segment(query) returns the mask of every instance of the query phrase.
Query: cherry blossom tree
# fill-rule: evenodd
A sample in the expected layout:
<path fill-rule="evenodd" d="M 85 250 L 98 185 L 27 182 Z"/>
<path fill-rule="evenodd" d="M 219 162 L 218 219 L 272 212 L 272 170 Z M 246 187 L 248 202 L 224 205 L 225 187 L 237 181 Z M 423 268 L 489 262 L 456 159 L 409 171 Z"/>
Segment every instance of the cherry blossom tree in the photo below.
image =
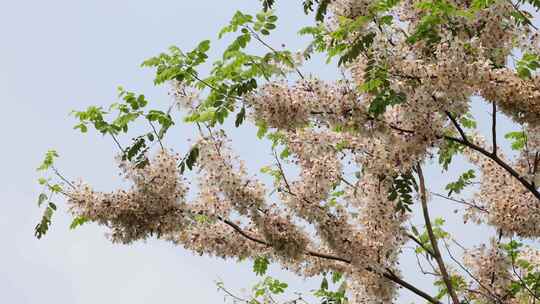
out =
<path fill-rule="evenodd" d="M 252 15 L 238 11 L 218 35 L 232 37 L 232 41 L 208 73 L 201 73 L 201 66 L 208 61 L 209 41 L 204 41 L 188 52 L 175 47 L 141 64 L 155 70 L 155 85 L 168 85 L 173 104 L 165 110 L 149 103 L 144 96 L 119 88 L 119 101 L 106 110 L 97 106 L 73 113 L 78 122 L 75 128 L 84 133 L 90 127 L 109 137 L 118 148 L 118 164 L 122 177 L 131 182 L 131 187 L 105 193 L 82 181 L 70 180 L 54 166 L 58 154 L 51 149 L 39 169 L 45 173 L 39 181 L 45 188 L 38 201 L 45 209 L 43 218 L 36 227 L 36 237 L 41 238 L 49 228 L 56 205 L 48 200 L 53 193 L 63 195 L 73 217 L 72 229 L 89 221 L 108 227 L 110 241 L 127 244 L 155 236 L 197 253 L 229 259 L 253 259 L 256 273 L 263 275 L 269 263 L 276 263 L 302 277 L 325 276 L 317 295 L 323 303 L 394 303 L 399 292 L 409 292 L 430 303 L 540 303 L 540 251 L 536 248 L 540 230 L 540 77 L 534 72 L 540 65 L 539 35 L 532 12 L 540 7 L 538 0 L 305 0 L 298 4 L 315 19 L 313 25 L 304 27 L 298 34 L 311 37 L 311 43 L 301 52 L 292 52 L 267 42 L 279 19 L 274 13 L 275 1 L 263 0 L 261 12 Z M 258 127 L 257 137 L 271 140 L 273 161 L 260 172 L 273 178 L 270 186 L 234 152 L 234 144 L 223 125 L 227 120 Z M 436 195 L 459 205 L 464 221 L 493 227 L 480 246 L 465 249 L 456 237 L 444 231 L 444 220 L 430 216 L 430 202 Z M 423 172 L 427 163 L 433 160 L 441 167 L 443 179 L 453 160 L 467 162 L 472 168 L 448 183 L 445 195 L 431 190 Z M 399 259 L 406 243 L 415 247 L 420 274 L 431 278 L 438 292 L 410 282 L 411 274 L 400 272 Z M 281 294 L 288 285 L 268 277 L 256 286 L 254 295 L 243 299 L 219 285 L 234 301 L 250 303 L 273 302 L 272 294 Z M 302 71 L 316 53 L 324 54 L 343 76 L 328 82 Z M 195 125 L 191 146 L 176 152 L 163 143 L 173 126 L 183 121 Z M 487 103 L 490 108 L 491 133 L 481 134 L 471 110 L 472 103 Z M 498 121 L 509 118 L 520 130 L 506 134 L 503 142 L 497 142 Z M 149 131 L 134 135 L 129 128 L 134 124 L 146 124 Z M 409 220 L 416 211 L 421 212 L 422 227 L 413 226 Z M 335 290 L 330 289 L 326 274 L 341 285 Z M 182 118 L 174 116 L 179 107 Z M 300 304 L 302 297 L 290 301 Z"/>

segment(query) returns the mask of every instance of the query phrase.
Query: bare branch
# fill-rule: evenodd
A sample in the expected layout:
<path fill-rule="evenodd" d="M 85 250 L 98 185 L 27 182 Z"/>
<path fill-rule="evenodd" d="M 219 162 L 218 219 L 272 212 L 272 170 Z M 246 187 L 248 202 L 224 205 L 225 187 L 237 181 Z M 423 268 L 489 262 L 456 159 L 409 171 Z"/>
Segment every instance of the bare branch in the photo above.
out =
<path fill-rule="evenodd" d="M 443 195 L 442 194 L 430 191 L 430 194 L 453 202 L 461 204 L 477 209 L 482 212 L 487 213 L 489 213 L 489 211 L 482 207 L 472 203 L 466 202 L 468 201 L 453 198 Z"/>

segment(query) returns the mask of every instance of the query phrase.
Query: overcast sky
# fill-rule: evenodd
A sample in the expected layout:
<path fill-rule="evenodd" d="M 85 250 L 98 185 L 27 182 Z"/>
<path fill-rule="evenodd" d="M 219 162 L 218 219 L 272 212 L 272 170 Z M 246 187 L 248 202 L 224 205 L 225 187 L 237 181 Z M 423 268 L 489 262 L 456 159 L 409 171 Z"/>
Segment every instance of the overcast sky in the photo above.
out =
<path fill-rule="evenodd" d="M 35 170 L 47 149 L 54 148 L 61 154 L 57 166 L 71 178 L 83 177 L 98 189 L 111 190 L 119 185 L 114 158 L 114 146 L 110 140 L 91 133 L 82 135 L 73 130 L 74 120 L 67 114 L 73 109 L 81 109 L 94 104 L 107 105 L 115 101 L 117 85 L 145 94 L 155 107 L 167 107 L 169 100 L 166 88 L 152 86 L 152 71 L 141 69 L 139 63 L 173 45 L 187 50 L 203 39 L 215 39 L 218 31 L 230 18 L 237 9 L 255 13 L 259 5 L 257 0 L 152 0 L 94 0 L 90 1 L 66 0 L 32 1 L 28 0 L 0 0 L 0 101 L 2 106 L 0 168 L 0 303 L 59 303 L 63 304 L 102 303 L 134 304 L 145 303 L 223 303 L 223 294 L 216 292 L 214 281 L 221 279 L 234 290 L 250 286 L 254 281 L 250 262 L 238 264 L 196 255 L 162 241 L 151 240 L 128 246 L 111 244 L 104 236 L 104 229 L 88 224 L 74 231 L 68 229 L 71 219 L 60 199 L 50 232 L 41 241 L 33 238 L 33 230 L 43 211 L 35 206 L 39 189 Z M 294 33 L 311 19 L 302 16 L 300 5 L 294 1 L 278 1 L 281 31 L 271 42 L 278 46 L 284 43 L 294 49 L 303 45 Z M 254 145 L 245 137 L 255 132 L 248 127 L 235 133 L 237 151 L 256 169 L 265 165 L 266 145 Z M 271 274 L 292 284 L 295 290 L 308 290 L 315 286 L 274 267 Z M 458 217 L 448 229 L 458 232 L 467 231 L 467 241 L 473 242 L 488 231 L 469 226 L 463 227 Z M 436 214 L 450 215 L 454 206 L 437 201 L 433 204 Z M 415 264 L 403 264 L 404 273 L 413 281 L 423 282 L 415 272 Z M 326 78 L 335 77 L 333 68 L 315 65 L 310 68 Z M 440 172 L 428 169 L 431 185 L 436 190 L 442 188 L 445 181 L 434 176 Z M 172 137 L 183 141 L 188 137 L 189 127 L 180 125 Z M 408 303 L 415 298 L 404 292 L 401 302 Z M 511 125 L 500 123 L 501 133 L 511 129 Z M 486 109 L 477 107 L 479 113 L 486 114 Z"/>

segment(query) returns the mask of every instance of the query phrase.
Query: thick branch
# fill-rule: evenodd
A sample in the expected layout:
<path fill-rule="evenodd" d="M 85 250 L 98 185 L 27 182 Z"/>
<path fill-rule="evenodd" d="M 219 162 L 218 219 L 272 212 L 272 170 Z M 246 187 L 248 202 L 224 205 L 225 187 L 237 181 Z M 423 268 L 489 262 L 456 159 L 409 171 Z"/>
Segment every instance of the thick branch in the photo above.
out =
<path fill-rule="evenodd" d="M 443 304 L 433 297 L 428 294 L 417 288 L 413 285 L 402 279 L 396 275 L 389 269 L 387 269 L 387 272 L 383 273 L 382 276 L 423 298 L 429 302 L 435 304 Z M 271 244 L 261 239 L 252 236 L 246 232 L 240 227 L 234 223 L 226 219 L 218 218 L 223 222 L 232 228 L 244 237 L 252 241 L 268 247 L 272 246 Z M 304 254 L 314 257 L 337 261 L 342 262 L 349 264 L 352 262 L 344 258 L 339 257 L 327 254 L 309 250 Z M 371 268 L 367 266 L 366 270 L 371 271 L 375 271 Z"/>
<path fill-rule="evenodd" d="M 420 191 L 420 198 L 427 232 L 432 246 L 434 257 L 439 267 L 440 272 L 443 280 L 446 286 L 448 292 L 454 304 L 460 304 L 459 298 L 458 298 L 452 285 L 450 277 L 448 273 L 438 246 L 436 237 L 435 237 L 432 226 L 427 205 L 427 199 L 426 188 L 423 173 L 420 165 L 417 165 L 417 172 L 419 177 Z"/>
<path fill-rule="evenodd" d="M 540 192 L 538 192 L 534 184 L 530 183 L 528 180 L 523 177 L 509 165 L 493 153 L 489 152 L 483 148 L 469 141 L 463 130 L 459 124 L 453 116 L 448 112 L 445 113 L 450 119 L 460 134 L 463 139 L 456 138 L 449 136 L 443 136 L 447 139 L 459 143 L 476 151 L 481 153 L 495 162 L 509 173 L 515 178 L 528 190 L 540 201 Z"/>
<path fill-rule="evenodd" d="M 495 162 L 506 171 L 515 178 L 529 191 L 540 201 L 540 194 L 535 187 L 536 186 L 523 177 L 509 165 L 497 156 L 494 155 L 483 148 L 472 143 L 467 140 L 460 139 L 449 136 L 443 136 L 447 139 L 461 144 L 476 151 L 481 153 Z"/>
<path fill-rule="evenodd" d="M 469 141 L 463 129 L 456 120 L 449 112 L 445 112 L 459 133 L 462 138 L 458 138 L 446 135 L 439 136 L 439 138 L 443 138 L 460 144 L 476 151 L 482 154 L 497 163 L 501 167 L 515 178 L 529 191 L 540 201 L 540 192 L 536 189 L 536 185 L 523 177 L 509 165 L 494 153 L 490 152 L 479 146 Z M 397 126 L 390 124 L 386 124 L 389 128 L 396 131 L 400 133 L 409 134 L 415 134 L 415 131 L 411 130 L 404 129 Z M 540 167 L 540 157 L 538 157 L 536 167 Z M 314 114 L 321 114 L 319 113 L 311 113 Z"/>
<path fill-rule="evenodd" d="M 246 232 L 240 227 L 236 224 L 226 219 L 218 218 L 223 222 L 232 228 L 239 233 L 244 237 L 252 241 L 268 247 L 272 245 L 271 244 L 261 239 L 252 236 Z M 350 260 L 343 258 L 327 254 L 309 250 L 304 253 L 310 256 L 331 260 L 338 261 L 350 264 Z"/>
<path fill-rule="evenodd" d="M 393 273 L 391 270 L 387 269 L 387 272 L 383 274 L 384 277 L 407 289 L 412 292 L 423 298 L 429 302 L 435 304 L 442 304 L 442 303 L 428 294 L 417 288 L 411 284 L 403 280 Z"/>

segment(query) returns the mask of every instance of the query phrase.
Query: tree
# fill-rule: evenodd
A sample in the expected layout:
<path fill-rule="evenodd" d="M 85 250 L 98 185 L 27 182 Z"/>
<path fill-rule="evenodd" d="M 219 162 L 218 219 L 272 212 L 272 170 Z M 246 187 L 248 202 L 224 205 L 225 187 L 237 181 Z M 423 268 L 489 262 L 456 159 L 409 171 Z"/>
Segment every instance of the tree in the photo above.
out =
<path fill-rule="evenodd" d="M 317 295 L 325 303 L 392 303 L 400 287 L 431 303 L 442 303 L 446 297 L 450 303 L 535 303 L 540 300 L 540 251 L 534 247 L 540 234 L 540 78 L 534 72 L 540 65 L 539 33 L 528 10 L 540 8 L 538 1 L 488 0 L 457 1 L 437 0 L 409 1 L 379 0 L 303 0 L 304 13 L 314 15 L 315 23 L 302 29 L 299 34 L 313 37 L 306 50 L 296 53 L 273 46 L 264 39 L 276 28 L 275 1 L 262 0 L 262 11 L 254 16 L 238 11 L 218 35 L 235 35 L 207 76 L 201 76 L 200 68 L 208 59 L 209 41 L 203 41 L 188 53 L 175 47 L 141 64 L 156 70 L 155 85 L 169 84 L 175 104 L 165 110 L 152 108 L 145 96 L 119 88 L 119 101 L 106 110 L 97 106 L 73 113 L 78 122 L 75 128 L 87 133 L 89 126 L 112 139 L 119 150 L 119 169 L 132 186 L 109 193 L 96 191 L 89 184 L 69 180 L 54 167 L 57 152 L 50 150 L 39 170 L 53 174 L 38 181 L 50 192 L 39 195 L 40 206 L 54 194 L 63 194 L 74 218 L 72 228 L 91 221 L 109 228 L 112 242 L 127 243 L 156 236 L 200 253 L 222 257 L 254 260 L 254 271 L 263 276 L 269 263 L 277 263 L 303 277 L 325 275 Z M 273 178 L 272 190 L 251 174 L 245 163 L 236 157 L 222 125 L 232 115 L 237 128 L 248 119 L 258 127 L 258 137 L 272 140 L 273 164 L 260 170 Z M 480 247 L 465 248 L 444 229 L 444 219 L 430 217 L 430 198 L 437 195 L 462 206 L 465 220 L 492 227 L 494 232 Z M 422 171 L 426 162 L 436 156 L 443 173 L 458 156 L 473 167 L 446 185 L 447 195 L 431 191 Z M 185 154 L 176 154 L 161 141 L 175 123 L 173 108 L 178 105 L 185 113 L 184 121 L 196 125 L 199 136 Z M 404 244 L 414 244 L 421 273 L 431 277 L 439 293 L 430 295 L 423 286 L 415 286 L 399 270 L 399 257 Z M 302 65 L 315 53 L 322 53 L 343 72 L 343 78 L 330 82 L 302 73 Z M 288 285 L 268 277 L 255 287 L 253 298 L 236 300 L 256 304 L 284 291 Z M 491 134 L 481 135 L 470 109 L 476 95 L 490 105 Z M 501 116 L 511 119 L 521 130 L 504 135 L 505 143 L 498 143 L 497 122 Z M 52 201 L 46 205 L 42 220 L 36 227 L 36 237 L 41 238 L 48 230 L 56 206 Z M 144 122 L 149 131 L 136 135 L 126 148 L 120 142 L 133 124 Z M 424 222 L 421 229 L 407 223 L 417 203 Z M 333 283 L 345 282 L 337 291 L 331 291 L 325 274 L 332 274 Z M 248 46 L 261 45 L 265 52 L 253 54 Z M 509 145 L 516 152 L 506 154 L 503 148 Z M 297 176 L 290 173 L 292 167 L 299 168 Z"/>

